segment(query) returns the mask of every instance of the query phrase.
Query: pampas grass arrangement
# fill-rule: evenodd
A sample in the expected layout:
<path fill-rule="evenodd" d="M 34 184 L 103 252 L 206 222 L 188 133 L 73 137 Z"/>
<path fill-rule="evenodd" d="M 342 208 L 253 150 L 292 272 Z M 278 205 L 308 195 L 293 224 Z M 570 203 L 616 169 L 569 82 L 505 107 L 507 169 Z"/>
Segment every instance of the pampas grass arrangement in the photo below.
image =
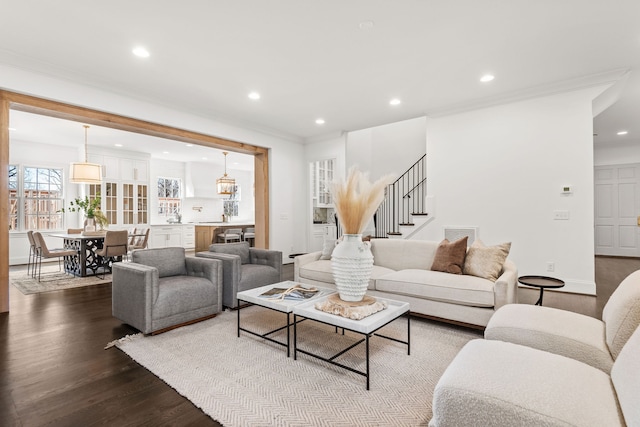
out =
<path fill-rule="evenodd" d="M 334 201 L 336 211 L 343 230 L 343 234 L 361 234 L 368 223 L 383 200 L 386 186 L 393 182 L 395 178 L 392 174 L 383 176 L 373 183 L 369 182 L 369 174 L 361 172 L 355 165 L 349 169 L 347 179 L 343 182 L 337 181 L 332 183 L 331 190 Z"/>

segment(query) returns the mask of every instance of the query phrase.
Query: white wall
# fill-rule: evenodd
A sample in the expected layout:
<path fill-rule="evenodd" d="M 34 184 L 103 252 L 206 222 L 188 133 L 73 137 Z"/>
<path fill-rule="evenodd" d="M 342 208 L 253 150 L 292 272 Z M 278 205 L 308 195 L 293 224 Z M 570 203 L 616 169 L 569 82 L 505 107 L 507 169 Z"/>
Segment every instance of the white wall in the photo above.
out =
<path fill-rule="evenodd" d="M 425 154 L 426 134 L 426 116 L 348 133 L 346 144 L 346 165 L 347 169 L 353 165 L 358 165 L 359 169 L 366 172 L 370 172 L 370 179 L 373 181 L 384 175 L 389 173 L 400 176 Z"/>
<path fill-rule="evenodd" d="M 503 105 L 444 117 L 427 119 L 427 192 L 435 198 L 435 220 L 416 237 L 437 240 L 443 239 L 443 226 L 479 226 L 479 237 L 487 246 L 512 241 L 510 257 L 516 264 L 520 274 L 547 274 L 564 280 L 567 284 L 563 290 L 594 294 L 594 234 L 593 230 L 594 206 L 593 183 L 592 99 L 604 89 L 598 87 Z M 554 220 L 555 210 L 569 210 L 570 220 Z M 570 184 L 574 192 L 569 196 L 561 195 L 561 187 Z M 547 262 L 555 262 L 555 272 L 547 272 Z"/>
<path fill-rule="evenodd" d="M 595 145 L 594 150 L 594 160 L 595 166 L 640 163 L 640 142 L 634 142 L 636 143 L 631 143 L 611 145 Z"/>
<path fill-rule="evenodd" d="M 304 152 L 300 141 L 284 136 L 275 135 L 224 123 L 171 108 L 74 82 L 55 78 L 0 64 L 0 88 L 144 120 L 268 148 L 270 157 L 270 222 L 269 226 L 270 248 L 282 251 L 285 258 L 292 248 L 298 247 L 302 250 L 304 245 L 298 238 L 306 233 L 302 221 L 294 221 L 292 218 L 295 212 L 294 196 L 303 194 L 305 181 Z"/>

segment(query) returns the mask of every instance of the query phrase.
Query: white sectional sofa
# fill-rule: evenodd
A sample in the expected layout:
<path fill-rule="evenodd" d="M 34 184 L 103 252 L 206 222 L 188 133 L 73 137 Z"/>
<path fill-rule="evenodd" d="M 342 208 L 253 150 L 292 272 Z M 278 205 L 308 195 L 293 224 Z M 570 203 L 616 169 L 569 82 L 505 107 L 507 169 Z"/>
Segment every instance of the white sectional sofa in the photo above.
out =
<path fill-rule="evenodd" d="M 494 281 L 466 274 L 454 274 L 430 270 L 440 242 L 432 241 L 392 239 L 372 239 L 371 248 L 374 258 L 374 266 L 367 294 L 408 302 L 411 312 L 428 316 L 482 327 L 486 326 L 493 313 L 503 305 L 517 302 L 517 270 L 515 264 L 507 259 L 504 263 L 498 278 Z M 332 274 L 330 259 L 320 259 L 323 252 L 315 252 L 296 257 L 294 261 L 295 280 L 302 283 L 325 287 L 335 287 Z"/>

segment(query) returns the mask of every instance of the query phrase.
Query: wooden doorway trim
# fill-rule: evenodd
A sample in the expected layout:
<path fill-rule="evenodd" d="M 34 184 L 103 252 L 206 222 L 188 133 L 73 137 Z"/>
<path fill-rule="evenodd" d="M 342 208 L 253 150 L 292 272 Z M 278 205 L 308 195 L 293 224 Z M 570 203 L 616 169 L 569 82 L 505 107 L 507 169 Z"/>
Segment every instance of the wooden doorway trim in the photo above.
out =
<path fill-rule="evenodd" d="M 33 113 L 105 127 L 143 134 L 162 138 L 245 154 L 254 155 L 255 213 L 256 247 L 269 248 L 269 207 L 268 156 L 270 151 L 266 148 L 160 124 L 92 109 L 13 92 L 0 90 L 0 176 L 4 177 L 2 182 L 6 182 L 8 172 L 10 139 L 9 134 L 9 123 L 10 109 Z M 0 313 L 9 311 L 9 235 L 7 225 L 9 221 L 9 193 L 6 185 L 0 185 L 0 223 L 5 224 L 0 235 L 0 265 Z"/>

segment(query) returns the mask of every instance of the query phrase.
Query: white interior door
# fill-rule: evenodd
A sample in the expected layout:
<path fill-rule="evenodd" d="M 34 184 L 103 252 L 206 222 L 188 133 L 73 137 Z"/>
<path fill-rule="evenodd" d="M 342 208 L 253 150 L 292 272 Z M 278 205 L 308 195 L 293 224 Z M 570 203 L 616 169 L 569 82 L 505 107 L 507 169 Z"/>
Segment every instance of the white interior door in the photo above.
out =
<path fill-rule="evenodd" d="M 640 164 L 630 164 L 629 165 L 595 166 L 595 254 L 601 255 L 640 257 Z"/>

